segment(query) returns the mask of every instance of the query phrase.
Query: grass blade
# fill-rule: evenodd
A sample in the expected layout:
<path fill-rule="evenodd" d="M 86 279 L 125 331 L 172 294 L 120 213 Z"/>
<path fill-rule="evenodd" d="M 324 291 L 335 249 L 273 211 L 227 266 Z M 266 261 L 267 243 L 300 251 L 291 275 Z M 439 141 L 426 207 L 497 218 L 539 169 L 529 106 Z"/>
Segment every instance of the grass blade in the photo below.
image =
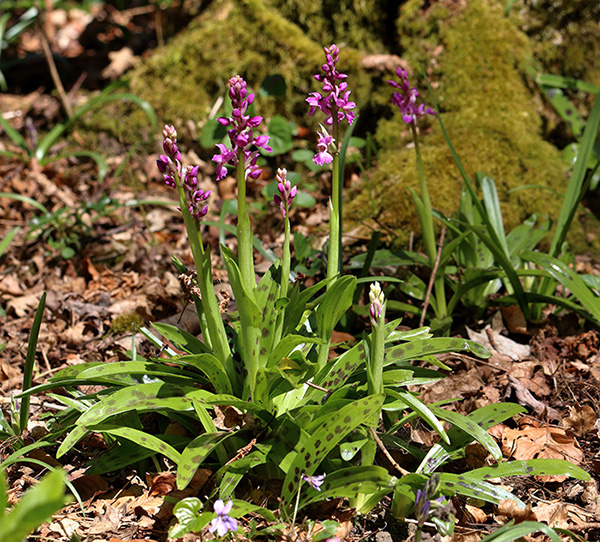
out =
<path fill-rule="evenodd" d="M 27 390 L 32 386 L 33 368 L 35 360 L 39 331 L 41 326 L 46 297 L 46 291 L 41 296 L 36 312 L 30 334 L 24 370 L 23 385 L 23 392 Z M 19 428 L 22 433 L 27 425 L 29 414 L 30 396 L 26 396 L 21 400 L 20 413 L 20 417 Z"/>

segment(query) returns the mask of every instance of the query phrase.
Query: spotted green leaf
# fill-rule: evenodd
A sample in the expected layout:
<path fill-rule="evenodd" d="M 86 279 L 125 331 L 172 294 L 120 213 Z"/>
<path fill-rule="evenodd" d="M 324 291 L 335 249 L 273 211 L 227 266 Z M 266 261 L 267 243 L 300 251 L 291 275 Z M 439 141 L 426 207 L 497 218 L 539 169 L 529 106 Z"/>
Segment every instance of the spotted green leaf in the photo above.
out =
<path fill-rule="evenodd" d="M 319 337 L 330 337 L 336 324 L 351 306 L 353 294 L 356 287 L 356 277 L 352 276 L 343 276 L 335 281 L 329 288 L 325 294 L 315 312 L 315 316 Z"/>
<path fill-rule="evenodd" d="M 516 524 L 512 520 L 495 531 L 481 540 L 481 542 L 511 542 L 524 539 L 531 533 L 540 532 L 544 534 L 554 542 L 562 542 L 560 536 L 550 527 L 542 523 L 530 521 L 526 521 Z"/>
<path fill-rule="evenodd" d="M 427 356 L 444 353 L 462 351 L 467 351 L 481 358 L 486 359 L 491 356 L 490 352 L 485 348 L 476 342 L 460 338 L 443 338 L 441 337 L 422 340 L 415 340 L 390 348 L 385 355 L 385 363 L 388 364 L 422 359 Z"/>
<path fill-rule="evenodd" d="M 521 508 L 525 507 L 524 503 L 518 498 L 508 491 L 500 487 L 484 481 L 472 479 L 467 474 L 461 475 L 446 473 L 440 473 L 441 490 L 444 495 L 451 496 L 459 494 L 464 496 L 482 500 L 495 504 L 497 504 L 502 500 L 514 500 Z"/>
<path fill-rule="evenodd" d="M 192 479 L 199 466 L 213 450 L 227 438 L 233 434 L 232 432 L 213 432 L 202 434 L 189 443 L 181 455 L 181 460 L 177 462 L 177 488 L 184 489 Z"/>
<path fill-rule="evenodd" d="M 414 411 L 427 423 L 432 427 L 445 442 L 449 444 L 450 442 L 449 438 L 441 422 L 437 419 L 436 415 L 440 409 L 436 409 L 435 414 L 433 411 L 433 407 L 429 407 L 411 393 L 405 390 L 401 390 L 397 391 L 389 389 L 386 389 L 386 394 L 407 404 L 410 409 Z"/>
<path fill-rule="evenodd" d="M 479 468 L 466 473 L 470 479 L 485 480 L 510 476 L 528 476 L 539 475 L 543 476 L 560 475 L 566 475 L 581 480 L 590 480 L 589 473 L 567 461 L 558 459 L 548 458 L 538 458 L 536 459 L 504 462 L 492 466 Z"/>
<path fill-rule="evenodd" d="M 152 327 L 156 329 L 159 333 L 179 349 L 192 354 L 210 353 L 208 347 L 201 341 L 191 334 L 174 326 L 162 323 L 153 323 Z"/>
<path fill-rule="evenodd" d="M 231 383 L 227 374 L 220 360 L 210 353 L 196 354 L 174 358 L 175 362 L 191 366 L 203 372 L 213 385 L 218 394 L 230 394 L 232 391 Z"/>
<path fill-rule="evenodd" d="M 502 458 L 502 453 L 498 445 L 493 437 L 487 433 L 487 431 L 467 417 L 456 412 L 447 410 L 437 407 L 432 406 L 431 409 L 436 416 L 444 420 L 461 429 L 470 435 L 488 451 L 497 462 Z"/>
<path fill-rule="evenodd" d="M 383 394 L 376 394 L 350 403 L 341 411 L 335 412 L 318 428 L 298 450 L 288 470 L 283 484 L 282 497 L 284 502 L 289 503 L 292 499 L 300 481 L 300 474 L 312 475 L 331 450 L 351 431 L 363 423 L 371 421 L 375 412 L 380 409 L 384 399 Z"/>
<path fill-rule="evenodd" d="M 435 444 L 430 450 L 417 469 L 416 473 L 429 474 L 434 472 L 438 467 L 460 451 L 468 444 L 473 441 L 473 436 L 456 426 L 448 429 L 448 434 L 451 444 L 439 443 Z M 468 415 L 467 418 L 485 430 L 514 416 L 525 411 L 523 407 L 519 405 L 510 403 L 488 405 L 477 410 Z"/>
<path fill-rule="evenodd" d="M 181 460 L 181 454 L 170 445 L 159 438 L 143 431 L 129 427 L 101 426 L 96 430 L 103 433 L 107 433 L 113 436 L 124 438 L 133 442 L 140 446 L 161 454 L 168 458 L 178 465 Z"/>

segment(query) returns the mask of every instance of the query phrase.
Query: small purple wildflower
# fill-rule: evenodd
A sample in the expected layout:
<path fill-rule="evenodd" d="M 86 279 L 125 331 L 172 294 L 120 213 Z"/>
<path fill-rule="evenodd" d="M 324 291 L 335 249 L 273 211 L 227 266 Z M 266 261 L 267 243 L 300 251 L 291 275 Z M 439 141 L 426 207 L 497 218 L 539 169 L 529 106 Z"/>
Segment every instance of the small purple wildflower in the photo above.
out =
<path fill-rule="evenodd" d="M 379 283 L 377 281 L 371 285 L 369 294 L 370 302 L 370 319 L 373 326 L 377 325 L 377 321 L 381 314 L 385 300 L 383 292 Z"/>
<path fill-rule="evenodd" d="M 324 473 L 323 475 L 309 476 L 304 473 L 302 473 L 301 478 L 305 481 L 309 483 L 315 490 L 320 491 L 321 491 L 320 487 L 323 483 L 326 475 Z"/>
<path fill-rule="evenodd" d="M 316 74 L 314 77 L 318 82 L 323 83 L 322 93 L 316 92 L 310 94 L 306 100 L 311 108 L 309 114 L 310 116 L 319 108 L 326 116 L 325 124 L 329 125 L 333 125 L 333 118 L 335 115 L 337 122 L 341 122 L 345 117 L 349 124 L 353 123 L 355 116 L 352 110 L 357 106 L 354 102 L 349 101 L 349 96 L 352 91 L 347 90 L 348 84 L 344 81 L 347 77 L 347 74 L 341 73 L 336 69 L 336 64 L 339 58 L 339 48 L 333 43 L 329 48 L 325 47 L 324 50 L 326 61 L 322 66 L 323 74 Z"/>
<path fill-rule="evenodd" d="M 214 502 L 214 512 L 218 515 L 211 522 L 208 530 L 213 534 L 216 530 L 219 537 L 223 537 L 228 531 L 236 531 L 238 528 L 237 520 L 228 516 L 233 506 L 233 502 L 231 500 L 226 504 L 220 499 Z"/>
<path fill-rule="evenodd" d="M 280 208 L 284 217 L 286 217 L 293 199 L 297 193 L 297 186 L 292 187 L 290 181 L 287 180 L 287 170 L 284 168 L 279 168 L 277 171 L 278 188 L 279 194 L 274 194 L 274 201 Z"/>
<path fill-rule="evenodd" d="M 434 496 L 439 493 L 440 485 L 440 478 L 438 474 L 433 474 L 430 479 L 426 481 L 423 489 L 417 489 L 415 496 L 415 517 L 418 523 L 418 527 L 422 527 L 427 520 L 432 510 L 432 504 L 434 509 L 436 509 L 445 501 L 443 496 L 433 499 Z"/>
<path fill-rule="evenodd" d="M 177 133 L 175 129 L 172 125 L 165 125 L 163 132 L 164 139 L 163 144 L 164 155 L 160 155 L 157 164 L 159 170 L 162 174 L 166 185 L 172 188 L 176 188 L 176 179 L 180 179 L 185 192 L 190 214 L 198 220 L 205 216 L 208 210 L 208 206 L 204 204 L 212 192 L 198 189 L 198 178 L 199 166 L 183 166 L 181 162 L 181 154 L 177 146 Z"/>
<path fill-rule="evenodd" d="M 246 114 L 249 106 L 253 103 L 255 95 L 247 93 L 247 85 L 243 78 L 237 75 L 229 80 L 230 89 L 229 94 L 233 109 L 230 117 L 219 118 L 218 122 L 224 126 L 232 127 L 227 131 L 231 144 L 231 149 L 223 144 L 216 144 L 221 154 L 216 154 L 211 158 L 217 164 L 217 180 L 223 179 L 227 173 L 226 165 L 237 165 L 240 150 L 244 153 L 245 172 L 246 178 L 256 179 L 261 175 L 262 171 L 256 164 L 259 152 L 249 150 L 251 145 L 264 149 L 269 152 L 273 150 L 268 146 L 269 136 L 264 135 L 254 136 L 253 129 L 259 126 L 264 118 L 257 116 L 251 117 Z"/>
<path fill-rule="evenodd" d="M 313 157 L 313 161 L 320 166 L 331 163 L 333 160 L 333 156 L 329 151 L 335 144 L 335 139 L 331 136 L 323 125 L 320 125 L 321 127 L 317 144 L 318 153 Z"/>
<path fill-rule="evenodd" d="M 436 111 L 422 103 L 418 105 L 416 104 L 419 93 L 416 87 L 411 87 L 408 78 L 408 71 L 398 67 L 396 73 L 400 79 L 400 83 L 392 80 L 388 81 L 390 85 L 400 90 L 393 92 L 392 103 L 399 108 L 403 119 L 406 124 L 413 124 L 416 126 L 419 119 L 425 115 L 436 115 Z"/>

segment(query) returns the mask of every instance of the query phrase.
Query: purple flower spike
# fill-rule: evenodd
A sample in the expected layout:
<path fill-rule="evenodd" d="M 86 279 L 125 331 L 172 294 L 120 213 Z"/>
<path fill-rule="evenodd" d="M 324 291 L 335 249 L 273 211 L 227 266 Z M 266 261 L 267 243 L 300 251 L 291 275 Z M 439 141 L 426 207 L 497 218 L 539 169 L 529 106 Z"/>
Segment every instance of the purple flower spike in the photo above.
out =
<path fill-rule="evenodd" d="M 222 144 L 217 144 L 220 154 L 216 154 L 211 158 L 216 164 L 217 181 L 223 179 L 227 174 L 226 165 L 237 165 L 240 151 L 244 152 L 246 171 L 246 176 L 255 179 L 261 175 L 262 171 L 256 164 L 258 152 L 248 150 L 252 145 L 264 149 L 268 152 L 272 152 L 272 148 L 268 146 L 269 137 L 265 135 L 254 136 L 253 129 L 259 126 L 264 118 L 257 116 L 251 117 L 245 113 L 254 100 L 254 94 L 247 94 L 247 84 L 241 77 L 236 75 L 229 80 L 230 89 L 229 94 L 232 104 L 232 115 L 227 118 L 219 118 L 218 121 L 221 125 L 229 127 L 228 134 L 231 144 L 230 148 Z"/>
<path fill-rule="evenodd" d="M 320 166 L 331 163 L 333 160 L 333 156 L 329 151 L 331 147 L 335 146 L 335 139 L 331 136 L 323 125 L 319 125 L 321 126 L 321 130 L 317 144 L 318 153 L 313 157 L 313 161 Z"/>
<path fill-rule="evenodd" d="M 292 201 L 297 193 L 297 186 L 292 187 L 290 181 L 286 180 L 287 172 L 285 168 L 277 170 L 278 190 L 280 194 L 274 194 L 274 202 L 280 207 L 284 217 L 286 217 Z"/>
<path fill-rule="evenodd" d="M 305 481 L 309 483 L 315 490 L 320 491 L 321 491 L 320 487 L 323 483 L 326 475 L 309 476 L 304 473 L 302 473 L 301 478 Z"/>
<path fill-rule="evenodd" d="M 228 516 L 233 506 L 233 502 L 231 500 L 226 504 L 220 499 L 214 503 L 214 511 L 218 516 L 212 520 L 208 529 L 213 534 L 216 530 L 219 537 L 223 537 L 228 531 L 236 531 L 238 528 L 237 520 Z"/>
<path fill-rule="evenodd" d="M 177 147 L 177 133 L 174 127 L 166 124 L 163 131 L 163 149 L 166 154 L 160 156 L 157 162 L 158 169 L 162 173 L 165 184 L 171 188 L 177 188 L 177 179 L 181 182 L 186 196 L 187 204 L 190 213 L 198 221 L 205 216 L 208 210 L 208 206 L 204 204 L 208 198 L 211 192 L 198 189 L 198 180 L 199 166 L 192 166 L 188 165 L 184 167 L 181 162 L 181 154 Z"/>
<path fill-rule="evenodd" d="M 349 124 L 353 123 L 355 116 L 352 110 L 357 106 L 354 102 L 349 101 L 349 97 L 351 92 L 347 90 L 348 84 L 344 81 L 348 75 L 337 71 L 336 66 L 339 56 L 339 48 L 334 44 L 328 48 L 324 48 L 326 63 L 321 66 L 324 74 L 316 74 L 314 77 L 318 82 L 323 83 L 322 93 L 316 92 L 310 94 L 306 100 L 311 108 L 309 114 L 310 116 L 319 108 L 326 116 L 325 124 L 332 125 L 334 115 L 339 123 L 345 118 Z"/>
<path fill-rule="evenodd" d="M 406 124 L 413 124 L 416 126 L 419 119 L 426 115 L 434 115 L 437 113 L 431 108 L 427 107 L 422 103 L 417 106 L 417 100 L 419 93 L 415 87 L 411 87 L 408 78 L 408 71 L 398 67 L 396 73 L 400 79 L 400 83 L 392 80 L 387 82 L 399 91 L 393 91 L 392 103 L 399 108 L 403 119 Z"/>

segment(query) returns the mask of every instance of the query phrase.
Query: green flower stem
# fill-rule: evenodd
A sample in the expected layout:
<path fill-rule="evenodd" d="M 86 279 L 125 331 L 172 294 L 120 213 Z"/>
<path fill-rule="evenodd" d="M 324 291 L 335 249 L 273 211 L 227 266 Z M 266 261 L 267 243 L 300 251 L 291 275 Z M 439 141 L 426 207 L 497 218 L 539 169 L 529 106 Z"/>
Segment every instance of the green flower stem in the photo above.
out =
<path fill-rule="evenodd" d="M 189 211 L 184 190 L 179 176 L 175 174 L 176 184 L 180 200 L 180 205 L 198 277 L 198 284 L 201 292 L 203 313 L 206 320 L 206 329 L 202 329 L 203 335 L 217 357 L 223 362 L 230 377 L 234 375 L 231 353 L 213 285 L 211 264 L 209 251 L 205 252 L 197 222 L 193 218 Z"/>
<path fill-rule="evenodd" d="M 287 297 L 287 293 L 289 284 L 289 279 L 291 263 L 290 246 L 290 231 L 289 208 L 286 213 L 284 229 L 284 241 L 282 253 L 281 283 L 280 293 L 280 297 Z"/>
<path fill-rule="evenodd" d="M 384 303 L 380 314 L 372 331 L 370 354 L 370 370 L 368 371 L 369 379 L 368 385 L 369 395 L 383 393 L 383 378 L 385 330 L 385 320 L 386 304 Z"/>
<path fill-rule="evenodd" d="M 339 143 L 338 139 L 339 133 L 339 126 L 337 120 L 337 114 L 334 110 L 333 115 L 334 119 L 333 132 L 336 148 L 333 154 L 332 173 L 332 193 L 330 201 L 330 220 L 329 243 L 329 248 L 327 268 L 327 278 L 332 279 L 337 276 L 341 269 L 340 249 L 341 243 L 341 234 L 340 230 L 341 218 L 341 184 L 339 162 L 340 162 L 339 151 Z M 327 289 L 333 284 L 333 279 L 328 284 Z"/>
<path fill-rule="evenodd" d="M 254 300 L 254 293 L 256 286 L 253 257 L 252 230 L 247 209 L 246 192 L 245 160 L 243 150 L 238 153 L 237 180 L 238 193 L 237 195 L 238 209 L 237 238 L 238 244 L 238 262 L 242 284 L 251 302 Z M 243 399 L 248 400 L 254 397 L 254 393 L 259 365 L 258 355 L 259 357 L 258 347 L 260 336 L 260 330 L 256 325 L 247 309 L 246 311 L 244 303 L 238 301 L 238 308 L 240 315 L 241 330 L 240 330 L 243 354 L 243 361 L 247 374 L 244 380 Z"/>
<path fill-rule="evenodd" d="M 237 186 L 238 192 L 237 196 L 238 210 L 237 236 L 238 246 L 238 262 L 243 281 L 249 295 L 253 298 L 256 284 L 255 274 L 254 270 L 252 229 L 246 203 L 246 191 L 245 160 L 243 151 L 238 152 L 237 181 Z"/>
<path fill-rule="evenodd" d="M 410 124 L 411 133 L 414 141 L 418 174 L 420 186 L 420 196 L 425 212 L 423 217 L 419 212 L 419 218 L 421 225 L 425 247 L 429 261 L 430 269 L 434 269 L 437 256 L 437 250 L 434 232 L 432 208 L 427 185 L 425 178 L 424 170 L 417 131 L 415 124 Z M 436 299 L 436 304 L 435 309 L 437 318 L 444 318 L 447 314 L 444 279 L 442 275 L 435 277 L 434 284 Z"/>

